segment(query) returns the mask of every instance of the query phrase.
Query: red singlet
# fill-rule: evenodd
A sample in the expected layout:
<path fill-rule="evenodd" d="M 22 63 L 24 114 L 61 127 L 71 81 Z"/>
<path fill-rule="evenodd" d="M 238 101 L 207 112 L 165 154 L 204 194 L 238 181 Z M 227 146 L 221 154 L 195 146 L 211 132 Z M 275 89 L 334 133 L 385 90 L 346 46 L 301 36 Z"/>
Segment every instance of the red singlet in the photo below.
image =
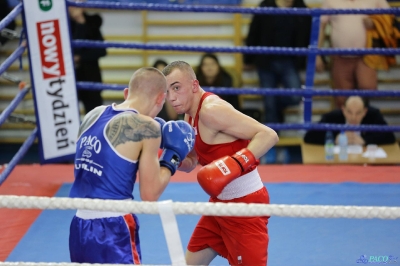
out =
<path fill-rule="evenodd" d="M 223 257 L 228 259 L 230 265 L 267 265 L 267 253 L 269 239 L 267 227 L 269 217 L 242 217 L 202 216 L 194 231 L 187 247 L 189 251 L 196 252 L 207 248 L 211 248 Z M 227 155 L 231 155 L 243 148 L 247 147 L 249 140 L 245 140 L 239 139 L 230 143 L 210 145 L 202 141 L 198 127 L 199 113 L 204 99 L 213 93 L 207 92 L 202 96 L 193 124 L 196 133 L 195 148 L 199 162 L 202 166 L 208 164 L 217 159 Z M 269 197 L 267 189 L 263 188 L 246 196 L 229 200 L 221 200 L 217 198 L 211 197 L 209 202 L 221 202 L 260 203 L 269 204 Z M 189 116 L 189 123 L 192 124 L 193 119 Z M 250 170 L 254 170 L 256 166 Z"/>

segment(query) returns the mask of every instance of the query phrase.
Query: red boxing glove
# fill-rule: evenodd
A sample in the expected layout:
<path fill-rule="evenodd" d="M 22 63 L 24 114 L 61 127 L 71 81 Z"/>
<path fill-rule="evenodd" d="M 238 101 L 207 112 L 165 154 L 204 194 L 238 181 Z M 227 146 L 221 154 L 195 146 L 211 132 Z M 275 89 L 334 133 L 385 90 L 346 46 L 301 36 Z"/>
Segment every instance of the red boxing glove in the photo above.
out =
<path fill-rule="evenodd" d="M 257 164 L 257 161 L 253 154 L 246 148 L 245 148 L 230 156 L 226 156 L 219 159 L 209 164 L 202 167 L 199 171 L 197 175 L 197 179 L 200 185 L 208 195 L 215 197 L 219 195 L 227 184 L 240 176 L 254 165 Z"/>

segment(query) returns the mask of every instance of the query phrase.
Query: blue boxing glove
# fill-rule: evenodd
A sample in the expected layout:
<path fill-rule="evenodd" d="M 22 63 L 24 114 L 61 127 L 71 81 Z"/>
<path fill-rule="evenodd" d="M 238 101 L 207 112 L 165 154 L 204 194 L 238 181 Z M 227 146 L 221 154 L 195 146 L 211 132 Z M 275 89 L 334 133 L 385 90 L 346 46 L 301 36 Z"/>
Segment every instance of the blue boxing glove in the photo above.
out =
<path fill-rule="evenodd" d="M 167 122 L 163 119 L 159 117 L 155 117 L 154 120 L 156 120 L 160 125 L 162 131 L 163 127 L 166 123 Z M 161 138 L 161 142 L 160 146 L 161 150 L 164 146 L 163 145 L 163 138 Z"/>
<path fill-rule="evenodd" d="M 181 119 L 180 121 L 170 121 L 165 124 L 162 129 L 162 136 L 164 147 L 164 149 L 160 157 L 160 166 L 167 167 L 171 172 L 172 176 L 176 171 L 182 161 L 194 147 L 195 139 L 195 135 L 194 130 L 191 125 Z"/>

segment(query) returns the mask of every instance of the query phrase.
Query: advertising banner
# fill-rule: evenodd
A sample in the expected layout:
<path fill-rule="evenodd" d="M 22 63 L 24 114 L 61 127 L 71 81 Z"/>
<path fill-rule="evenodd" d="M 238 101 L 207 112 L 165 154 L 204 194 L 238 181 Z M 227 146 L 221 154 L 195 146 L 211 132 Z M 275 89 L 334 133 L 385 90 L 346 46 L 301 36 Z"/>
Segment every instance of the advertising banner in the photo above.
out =
<path fill-rule="evenodd" d="M 75 153 L 75 142 L 78 133 L 80 118 L 76 87 L 73 61 L 71 47 L 66 2 L 62 0 L 23 0 L 25 24 L 27 35 L 32 88 L 34 98 L 37 123 L 39 131 L 39 136 L 41 163 L 49 163 L 72 159 Z"/>

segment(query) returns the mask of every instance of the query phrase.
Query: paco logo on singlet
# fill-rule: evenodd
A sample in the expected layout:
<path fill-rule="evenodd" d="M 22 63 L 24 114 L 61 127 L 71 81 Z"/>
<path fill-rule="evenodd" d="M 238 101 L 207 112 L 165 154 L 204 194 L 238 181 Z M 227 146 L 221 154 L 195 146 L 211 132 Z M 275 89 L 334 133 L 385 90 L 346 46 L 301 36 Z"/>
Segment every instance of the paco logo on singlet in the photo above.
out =
<path fill-rule="evenodd" d="M 231 172 L 227 165 L 221 160 L 219 160 L 215 162 L 215 164 L 218 168 L 223 174 L 224 175 L 229 175 Z"/>
<path fill-rule="evenodd" d="M 43 79 L 49 79 L 58 77 L 65 76 L 65 72 L 64 61 L 62 50 L 62 46 L 60 34 L 59 20 L 51 20 L 43 22 L 37 22 L 37 28 L 40 51 L 40 55 L 42 66 L 41 70 L 42 70 Z"/>
<path fill-rule="evenodd" d="M 75 167 L 75 169 L 79 170 L 80 169 L 90 172 L 100 177 L 102 176 L 103 166 L 95 162 L 95 160 L 91 159 L 89 159 L 93 156 L 93 152 L 97 154 L 101 153 L 101 148 L 102 148 L 100 140 L 98 140 L 96 136 L 94 136 L 88 135 L 90 136 L 85 136 L 81 138 L 79 146 L 79 149 L 84 149 L 82 153 L 81 158 L 76 158 Z"/>
<path fill-rule="evenodd" d="M 96 136 L 94 136 L 88 135 L 90 136 L 85 136 L 81 138 L 80 143 L 80 147 L 78 148 L 82 149 L 83 146 L 86 149 L 92 150 L 96 153 L 99 154 L 101 151 L 101 144 L 100 140 L 98 140 Z"/>

